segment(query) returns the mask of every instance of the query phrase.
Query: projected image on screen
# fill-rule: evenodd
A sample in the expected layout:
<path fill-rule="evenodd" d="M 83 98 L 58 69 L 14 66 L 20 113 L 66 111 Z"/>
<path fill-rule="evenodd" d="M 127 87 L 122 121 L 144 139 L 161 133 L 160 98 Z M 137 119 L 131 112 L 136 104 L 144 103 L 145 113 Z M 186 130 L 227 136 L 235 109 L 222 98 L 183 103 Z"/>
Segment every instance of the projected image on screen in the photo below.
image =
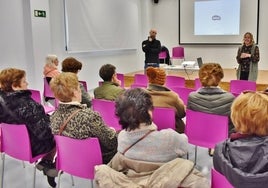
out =
<path fill-rule="evenodd" d="M 194 4 L 194 34 L 197 35 L 239 35 L 240 27 L 240 0 L 228 0 L 230 1 L 222 0 L 209 0 L 207 1 L 196 1 Z"/>
<path fill-rule="evenodd" d="M 209 44 L 222 45 L 234 45 L 241 44 L 243 37 L 244 33 L 251 32 L 256 40 L 254 41 L 258 44 L 259 12 L 259 0 L 178 0 L 179 4 L 179 34 L 179 44 L 184 45 L 205 45 Z"/>

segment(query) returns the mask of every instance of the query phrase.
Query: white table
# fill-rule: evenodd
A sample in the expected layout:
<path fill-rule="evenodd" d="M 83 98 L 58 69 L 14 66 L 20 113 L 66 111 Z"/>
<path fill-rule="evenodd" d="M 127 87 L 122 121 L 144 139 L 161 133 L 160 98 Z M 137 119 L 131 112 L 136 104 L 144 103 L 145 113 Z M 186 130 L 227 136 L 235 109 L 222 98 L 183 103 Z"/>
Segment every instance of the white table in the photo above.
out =
<path fill-rule="evenodd" d="M 193 66 L 188 66 L 184 67 L 183 65 L 162 65 L 164 66 L 159 66 L 162 68 L 166 70 L 170 70 L 185 71 L 199 71 L 199 67 L 197 66 L 191 67 Z"/>

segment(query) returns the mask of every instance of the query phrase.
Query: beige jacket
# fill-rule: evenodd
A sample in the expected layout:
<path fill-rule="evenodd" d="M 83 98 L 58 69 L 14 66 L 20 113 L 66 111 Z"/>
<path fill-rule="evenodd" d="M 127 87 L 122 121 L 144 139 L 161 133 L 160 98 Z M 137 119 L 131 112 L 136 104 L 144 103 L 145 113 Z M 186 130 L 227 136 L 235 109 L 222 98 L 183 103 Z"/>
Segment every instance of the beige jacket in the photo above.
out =
<path fill-rule="evenodd" d="M 181 158 L 177 158 L 167 163 L 154 163 L 129 159 L 119 153 L 117 153 L 108 165 L 99 165 L 95 167 L 95 177 L 96 187 L 103 188 L 118 188 L 122 187 L 141 188 L 176 188 L 180 187 L 189 188 L 209 188 L 210 186 L 208 180 L 198 171 L 194 169 L 194 165 L 191 161 Z"/>

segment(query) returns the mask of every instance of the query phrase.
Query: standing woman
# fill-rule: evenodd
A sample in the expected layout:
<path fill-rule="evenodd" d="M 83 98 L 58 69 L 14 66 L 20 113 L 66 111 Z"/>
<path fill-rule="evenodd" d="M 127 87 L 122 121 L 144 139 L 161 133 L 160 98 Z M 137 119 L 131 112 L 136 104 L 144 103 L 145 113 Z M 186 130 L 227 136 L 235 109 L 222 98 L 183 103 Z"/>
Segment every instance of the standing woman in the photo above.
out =
<path fill-rule="evenodd" d="M 246 80 L 255 81 L 257 80 L 258 70 L 258 63 L 260 58 L 259 49 L 257 45 L 255 44 L 252 33 L 248 32 L 247 32 L 244 34 L 243 45 L 239 47 L 236 58 L 239 65 L 237 72 L 237 79 L 240 80 Z"/>

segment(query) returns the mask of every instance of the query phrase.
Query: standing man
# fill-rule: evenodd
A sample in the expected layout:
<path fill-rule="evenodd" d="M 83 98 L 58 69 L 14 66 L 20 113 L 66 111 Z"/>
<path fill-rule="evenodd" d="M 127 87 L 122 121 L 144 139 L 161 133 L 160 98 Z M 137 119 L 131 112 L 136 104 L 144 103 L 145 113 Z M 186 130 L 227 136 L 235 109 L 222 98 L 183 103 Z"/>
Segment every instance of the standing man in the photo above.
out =
<path fill-rule="evenodd" d="M 145 69 L 149 66 L 155 67 L 159 67 L 159 54 L 161 50 L 161 45 L 160 41 L 156 39 L 156 35 L 157 33 L 156 29 L 151 29 L 149 33 L 149 35 L 148 39 L 142 42 L 142 50 L 144 51 L 145 55 L 145 62 L 144 69 Z"/>

